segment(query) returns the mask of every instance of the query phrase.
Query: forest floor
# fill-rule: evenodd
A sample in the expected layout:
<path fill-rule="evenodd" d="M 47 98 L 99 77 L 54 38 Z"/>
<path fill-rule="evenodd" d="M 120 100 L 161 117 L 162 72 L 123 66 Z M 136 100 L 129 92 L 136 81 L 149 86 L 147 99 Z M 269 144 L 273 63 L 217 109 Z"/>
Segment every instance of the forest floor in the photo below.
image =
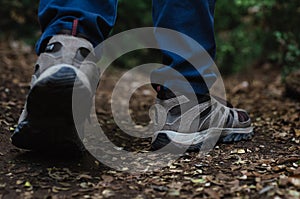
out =
<path fill-rule="evenodd" d="M 18 43 L 8 44 L 3 41 L 0 45 L 0 177 L 0 198 L 134 198 L 138 199 L 147 198 L 288 198 L 300 198 L 300 102 L 286 97 L 279 70 L 275 69 L 269 64 L 258 66 L 241 74 L 224 77 L 228 98 L 234 106 L 246 109 L 252 118 L 255 134 L 252 140 L 229 144 L 217 144 L 215 148 L 207 154 L 201 156 L 197 153 L 185 153 L 173 163 L 158 170 L 137 174 L 116 170 L 103 165 L 87 154 L 80 158 L 70 158 L 54 156 L 49 156 L 16 148 L 10 142 L 10 137 L 15 127 L 24 104 L 36 57 L 32 50 L 22 46 Z M 114 70 L 105 75 L 101 92 L 97 93 L 96 99 L 102 102 L 97 104 L 97 112 L 100 123 L 104 126 L 105 132 L 114 137 L 120 130 L 111 122 L 110 101 L 110 93 L 112 89 L 112 83 L 117 81 L 120 73 Z M 149 121 L 148 109 L 154 100 L 154 92 L 148 87 L 137 91 L 131 102 L 132 115 L 141 125 Z M 149 149 L 151 140 L 147 139 L 136 148 Z"/>

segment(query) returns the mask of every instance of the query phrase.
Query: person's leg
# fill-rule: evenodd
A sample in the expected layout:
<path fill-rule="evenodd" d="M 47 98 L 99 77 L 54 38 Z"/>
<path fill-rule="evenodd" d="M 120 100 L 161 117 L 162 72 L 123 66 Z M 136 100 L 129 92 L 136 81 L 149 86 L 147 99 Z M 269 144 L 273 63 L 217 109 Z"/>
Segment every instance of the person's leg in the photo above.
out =
<path fill-rule="evenodd" d="M 161 27 L 171 29 L 187 35 L 200 44 L 208 53 L 213 60 L 215 57 L 215 50 L 216 52 L 214 33 L 214 16 L 213 18 L 214 10 L 215 0 L 188 0 L 184 1 L 176 0 L 153 0 L 153 22 L 155 27 Z M 157 70 L 152 73 L 152 78 L 154 82 L 164 80 L 164 86 L 183 92 L 194 92 L 186 89 L 189 86 L 184 85 L 188 82 L 184 82 L 183 77 L 186 78 L 193 88 L 196 94 L 203 94 L 209 92 L 203 80 L 205 78 L 206 83 L 210 84 L 209 87 L 215 80 L 215 74 L 209 69 L 210 65 L 195 66 L 197 67 L 195 68 L 189 63 L 181 57 L 173 53 L 163 51 L 163 64 L 168 65 L 168 67 L 164 67 Z M 189 45 L 188 49 L 192 52 L 197 50 L 197 47 L 192 45 L 186 41 L 182 41 L 182 45 Z M 174 74 L 173 69 L 177 70 L 181 75 Z M 163 43 L 161 42 L 158 34 L 158 43 Z M 168 41 L 171 42 L 181 42 L 179 41 Z"/>
<path fill-rule="evenodd" d="M 65 33 L 69 32 L 75 36 L 78 35 L 86 38 L 95 46 L 105 39 L 106 39 L 115 23 L 117 10 L 117 0 L 63 0 L 41 0 L 39 5 L 38 16 L 42 32 L 43 32 L 36 46 L 36 51 L 38 55 L 45 47 L 51 37 L 58 34 Z"/>
<path fill-rule="evenodd" d="M 35 71 L 32 79 L 31 86 L 24 109 L 20 117 L 18 125 L 14 133 L 11 138 L 13 144 L 20 148 L 52 152 L 83 151 L 84 148 L 78 134 L 82 135 L 85 121 L 89 116 L 95 89 L 97 86 L 99 75 L 99 71 L 94 59 L 89 59 L 88 55 L 95 54 L 94 47 L 106 38 L 115 22 L 116 12 L 117 0 L 68 0 L 64 1 L 58 0 L 41 0 L 39 10 L 39 18 L 42 30 L 42 35 L 36 46 L 36 51 L 39 57 L 35 66 Z M 68 153 L 71 155 L 76 153 Z"/>
<path fill-rule="evenodd" d="M 194 59 L 206 59 L 202 63 L 194 67 L 185 59 L 174 53 L 163 51 L 163 63 L 165 66 L 154 71 L 151 75 L 152 84 L 157 93 L 157 104 L 156 125 L 158 129 L 154 134 L 152 142 L 152 148 L 157 149 L 161 148 L 170 143 L 176 148 L 182 148 L 192 150 L 199 150 L 204 141 L 216 138 L 223 142 L 230 142 L 250 139 L 254 131 L 251 125 L 251 121 L 246 111 L 234 108 L 223 100 L 209 95 L 209 89 L 216 80 L 216 75 L 210 68 L 213 64 L 216 49 L 214 35 L 214 10 L 215 0 L 153 0 L 153 16 L 154 26 L 171 29 L 187 35 L 200 44 L 204 49 L 200 49 L 188 39 L 184 37 L 175 37 L 176 41 L 171 35 L 162 35 L 158 30 L 156 33 L 157 42 L 161 47 L 170 46 L 185 49 L 177 52 L 185 53 L 185 58 Z M 192 97 L 194 92 L 197 96 L 196 100 Z M 210 58 L 205 56 L 206 52 Z"/>

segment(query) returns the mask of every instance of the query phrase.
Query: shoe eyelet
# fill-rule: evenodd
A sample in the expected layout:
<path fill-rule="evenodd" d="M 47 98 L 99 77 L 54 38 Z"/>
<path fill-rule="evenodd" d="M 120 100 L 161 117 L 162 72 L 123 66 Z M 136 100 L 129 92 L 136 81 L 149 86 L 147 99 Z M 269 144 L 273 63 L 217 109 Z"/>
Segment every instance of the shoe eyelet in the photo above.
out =
<path fill-rule="evenodd" d="M 45 47 L 45 52 L 48 53 L 53 53 L 57 52 L 62 48 L 62 44 L 58 42 L 56 42 L 54 43 L 48 44 L 46 48 Z"/>
<path fill-rule="evenodd" d="M 79 50 L 80 54 L 85 58 L 89 55 L 91 51 L 86 48 L 81 47 Z"/>
<path fill-rule="evenodd" d="M 76 59 L 81 62 L 85 60 L 91 52 L 89 49 L 82 47 L 80 47 L 77 51 L 76 55 Z"/>

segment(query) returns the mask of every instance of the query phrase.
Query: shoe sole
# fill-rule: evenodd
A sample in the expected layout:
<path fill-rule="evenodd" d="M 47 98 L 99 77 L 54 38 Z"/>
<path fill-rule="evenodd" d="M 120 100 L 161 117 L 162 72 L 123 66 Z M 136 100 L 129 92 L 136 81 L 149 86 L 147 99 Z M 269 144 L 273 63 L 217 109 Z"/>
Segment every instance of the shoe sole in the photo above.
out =
<path fill-rule="evenodd" d="M 174 149 L 178 149 L 180 151 L 196 152 L 201 150 L 203 144 L 207 142 L 212 149 L 217 142 L 224 143 L 229 143 L 236 142 L 244 140 L 248 140 L 252 138 L 254 134 L 252 126 L 247 128 L 222 128 L 224 129 L 216 128 L 212 128 L 198 132 L 186 134 L 184 133 L 180 133 L 173 131 L 167 131 L 167 130 L 155 132 L 151 146 L 153 150 L 158 150 L 168 145 L 168 148 Z"/>
<path fill-rule="evenodd" d="M 11 138 L 13 144 L 20 148 L 32 150 L 36 150 L 50 152 L 57 152 L 84 151 L 84 147 L 77 132 L 83 133 L 83 125 L 86 118 L 89 113 L 89 110 L 85 109 L 91 105 L 91 88 L 87 77 L 78 69 L 70 65 L 64 64 L 52 66 L 52 67 L 48 69 L 38 78 L 28 94 L 26 106 L 27 112 L 28 113 L 26 119 L 19 124 Z M 78 126 L 75 125 L 73 114 L 74 108 L 74 91 L 76 91 L 76 101 L 86 102 L 80 104 L 80 110 L 75 111 L 82 111 L 82 118 L 77 118 L 82 124 Z"/>

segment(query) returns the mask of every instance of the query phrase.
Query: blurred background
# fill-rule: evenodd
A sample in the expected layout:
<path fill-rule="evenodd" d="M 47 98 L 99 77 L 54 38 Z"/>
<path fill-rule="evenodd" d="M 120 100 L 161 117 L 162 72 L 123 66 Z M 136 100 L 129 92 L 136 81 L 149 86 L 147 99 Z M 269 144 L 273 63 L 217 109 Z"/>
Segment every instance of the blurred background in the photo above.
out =
<path fill-rule="evenodd" d="M 267 64 L 281 71 L 283 79 L 292 71 L 300 68 L 300 0 L 217 0 L 215 15 L 215 26 L 217 42 L 217 57 L 216 62 L 223 74 L 231 74 L 255 67 L 262 66 Z M 27 45 L 33 48 L 36 41 L 40 33 L 37 18 L 38 1 L 26 0 L 0 0 L 0 41 L 22 41 Z M 112 35 L 128 29 L 147 26 L 152 26 L 151 7 L 151 0 L 119 0 L 118 19 Z M 140 62 L 145 64 L 145 60 L 152 60 L 157 54 L 147 50 L 139 52 L 141 56 L 131 55 L 129 54 L 118 60 L 118 67 L 131 67 Z"/>

